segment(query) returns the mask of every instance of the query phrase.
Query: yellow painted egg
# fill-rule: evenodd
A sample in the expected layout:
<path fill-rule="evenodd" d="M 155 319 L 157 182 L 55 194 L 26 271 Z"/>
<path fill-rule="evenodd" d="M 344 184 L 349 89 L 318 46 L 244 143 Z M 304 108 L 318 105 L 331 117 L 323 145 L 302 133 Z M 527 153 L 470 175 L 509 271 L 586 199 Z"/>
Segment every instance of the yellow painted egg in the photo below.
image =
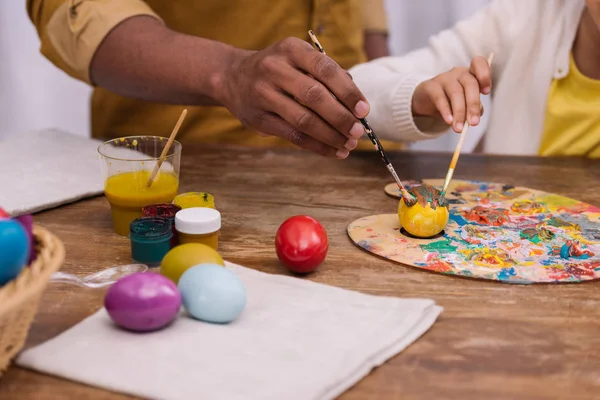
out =
<path fill-rule="evenodd" d="M 161 263 L 160 269 L 160 273 L 168 278 L 176 284 L 177 284 L 182 274 L 189 269 L 199 264 L 210 263 L 225 266 L 225 263 L 221 256 L 212 248 L 206 245 L 199 243 L 186 243 L 173 248 L 166 254 Z"/>
<path fill-rule="evenodd" d="M 399 200 L 398 214 L 401 225 L 407 233 L 413 236 L 421 238 L 429 238 L 438 235 L 443 231 L 449 220 L 449 213 L 446 204 L 438 204 L 439 190 L 426 186 L 421 186 L 411 190 L 411 194 L 415 196 L 416 201 L 411 204 L 407 205 L 404 199 Z"/>

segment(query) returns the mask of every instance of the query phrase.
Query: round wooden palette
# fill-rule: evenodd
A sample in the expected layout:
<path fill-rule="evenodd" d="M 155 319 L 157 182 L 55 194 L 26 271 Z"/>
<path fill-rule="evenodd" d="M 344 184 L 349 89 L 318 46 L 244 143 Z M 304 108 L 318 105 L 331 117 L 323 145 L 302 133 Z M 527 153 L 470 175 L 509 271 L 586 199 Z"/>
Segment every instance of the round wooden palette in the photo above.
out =
<path fill-rule="evenodd" d="M 494 183 L 454 180 L 446 192 L 449 204 L 450 218 L 443 235 L 432 239 L 418 239 L 410 237 L 402 231 L 396 211 L 396 205 L 390 207 L 394 214 L 382 214 L 365 217 L 352 222 L 347 229 L 349 237 L 356 245 L 370 253 L 407 265 L 445 274 L 513 283 L 581 282 L 600 278 L 600 208 L 569 198 L 536 190 Z M 443 179 L 427 179 L 420 182 L 413 181 L 404 183 L 409 188 L 422 183 L 442 189 Z M 400 192 L 393 182 L 385 187 L 386 194 L 400 199 Z"/>

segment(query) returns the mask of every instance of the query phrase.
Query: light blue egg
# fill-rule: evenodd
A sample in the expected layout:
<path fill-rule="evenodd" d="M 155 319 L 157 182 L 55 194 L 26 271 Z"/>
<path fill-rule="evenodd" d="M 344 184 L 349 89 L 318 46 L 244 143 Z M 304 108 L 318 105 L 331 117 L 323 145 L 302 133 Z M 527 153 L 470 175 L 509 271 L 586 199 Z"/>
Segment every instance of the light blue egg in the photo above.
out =
<path fill-rule="evenodd" d="M 241 280 L 232 272 L 220 265 L 207 263 L 197 265 L 185 271 L 180 278 L 178 285 L 182 298 L 183 305 L 190 315 L 197 319 L 214 323 L 228 323 L 236 319 L 245 308 L 247 295 L 245 287 Z"/>
<path fill-rule="evenodd" d="M 11 219 L 5 219 L 0 221 L 0 286 L 16 278 L 19 274 L 26 264 L 29 253 L 29 241 L 25 230 L 18 221 Z"/>

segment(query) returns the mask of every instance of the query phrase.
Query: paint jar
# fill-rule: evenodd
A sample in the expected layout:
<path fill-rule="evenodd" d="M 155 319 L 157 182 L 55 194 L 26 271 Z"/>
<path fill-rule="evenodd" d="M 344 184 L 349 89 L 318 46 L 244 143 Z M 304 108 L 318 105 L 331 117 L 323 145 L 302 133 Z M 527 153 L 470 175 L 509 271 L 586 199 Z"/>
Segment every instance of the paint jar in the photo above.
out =
<path fill-rule="evenodd" d="M 175 140 L 167 152 L 163 154 L 169 141 L 159 136 L 131 136 L 113 139 L 103 143 L 97 148 L 101 158 L 101 169 L 104 182 L 104 192 L 111 209 L 114 231 L 119 235 L 127 237 L 129 233 L 129 225 L 135 219 L 141 217 L 142 207 L 152 204 L 163 203 L 171 203 L 179 191 L 179 176 L 182 145 Z M 152 175 L 159 159 L 161 165 L 149 186 L 149 179 Z"/>
<path fill-rule="evenodd" d="M 188 192 L 177 195 L 174 199 L 173 203 L 178 205 L 183 209 L 195 207 L 202 207 L 215 208 L 214 196 L 208 193 L 204 192 Z"/>
<path fill-rule="evenodd" d="M 179 211 L 175 217 L 175 225 L 178 236 L 178 240 L 180 244 L 191 243 L 201 243 L 209 246 L 216 250 L 218 249 L 218 237 L 221 226 L 221 217 L 220 212 L 212 208 L 200 207 L 193 207 Z"/>
<path fill-rule="evenodd" d="M 170 221 L 173 235 L 171 241 L 171 247 L 175 247 L 178 243 L 177 237 L 177 233 L 175 229 L 175 216 L 177 212 L 181 210 L 181 207 L 175 204 L 169 203 L 163 203 L 159 204 L 155 204 L 146 206 L 142 208 L 142 217 L 160 217 L 168 219 Z"/>
<path fill-rule="evenodd" d="M 132 221 L 130 225 L 130 232 L 129 236 L 131 245 L 131 253 L 132 259 L 136 262 L 146 264 L 152 267 L 159 265 L 164 257 L 171 248 L 171 240 L 173 235 L 171 223 L 168 219 L 160 217 L 142 217 Z"/>

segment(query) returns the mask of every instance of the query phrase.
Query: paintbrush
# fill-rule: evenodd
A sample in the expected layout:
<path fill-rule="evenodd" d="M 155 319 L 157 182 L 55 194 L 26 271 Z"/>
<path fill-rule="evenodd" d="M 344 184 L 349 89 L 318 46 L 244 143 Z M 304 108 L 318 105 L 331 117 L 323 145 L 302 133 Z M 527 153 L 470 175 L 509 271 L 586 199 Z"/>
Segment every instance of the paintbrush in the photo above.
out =
<path fill-rule="evenodd" d="M 378 138 L 365 118 L 359 119 L 365 130 L 365 132 L 371 141 L 379 155 L 396 182 L 402 194 L 407 200 L 415 198 L 405 188 L 383 148 Z M 323 54 L 327 54 L 326 53 L 313 31 L 309 29 L 308 33 L 316 49 Z"/>
<path fill-rule="evenodd" d="M 440 194 L 440 202 L 444 198 L 448 187 L 453 175 L 454 171 L 456 167 L 463 143 L 467 133 L 469 126 L 468 120 L 467 122 L 466 120 L 464 126 L 460 134 L 459 140 L 455 149 L 446 177 L 443 188 Z M 494 57 L 494 53 L 491 53 L 487 60 L 488 64 L 491 66 Z"/>
<path fill-rule="evenodd" d="M 187 109 L 184 109 L 171 134 L 152 172 L 147 183 L 147 187 L 151 187 L 156 175 L 158 172 L 176 136 L 187 113 Z"/>

